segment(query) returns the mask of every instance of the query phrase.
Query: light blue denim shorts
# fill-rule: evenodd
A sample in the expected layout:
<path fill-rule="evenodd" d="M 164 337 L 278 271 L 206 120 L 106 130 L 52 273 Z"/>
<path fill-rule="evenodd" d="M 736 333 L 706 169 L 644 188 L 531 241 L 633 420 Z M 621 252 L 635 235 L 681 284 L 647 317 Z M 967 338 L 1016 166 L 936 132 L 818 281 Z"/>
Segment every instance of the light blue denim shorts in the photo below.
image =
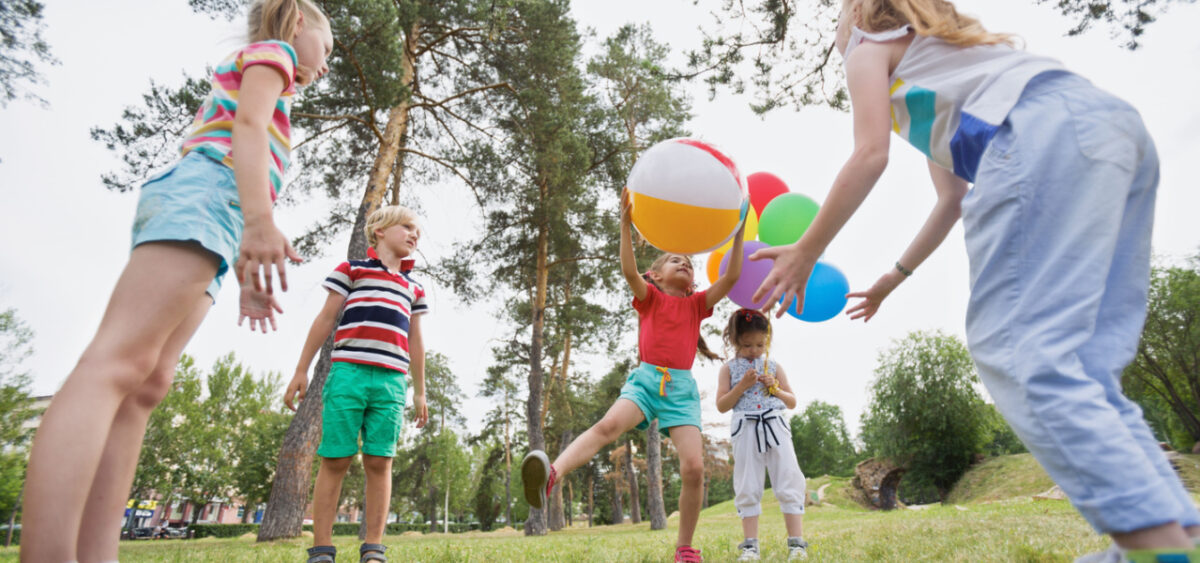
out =
<path fill-rule="evenodd" d="M 142 186 L 132 230 L 131 249 L 143 243 L 159 241 L 194 241 L 219 257 L 220 262 L 217 273 L 205 292 L 214 299 L 221 286 L 222 278 L 236 259 L 243 233 L 244 221 L 233 170 L 229 167 L 197 152 L 191 152 L 165 171 L 151 178 Z"/>

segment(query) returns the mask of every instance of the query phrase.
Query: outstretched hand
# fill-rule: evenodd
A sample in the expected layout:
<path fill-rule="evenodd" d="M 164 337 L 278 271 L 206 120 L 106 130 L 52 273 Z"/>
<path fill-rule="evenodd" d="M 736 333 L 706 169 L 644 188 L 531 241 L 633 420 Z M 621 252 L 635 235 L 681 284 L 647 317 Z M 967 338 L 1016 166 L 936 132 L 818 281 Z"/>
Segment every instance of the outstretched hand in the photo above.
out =
<path fill-rule="evenodd" d="M 817 259 L 803 255 L 801 248 L 795 245 L 763 248 L 752 254 L 748 259 L 753 260 L 773 259 L 774 266 L 751 298 L 756 304 L 766 298 L 766 303 L 761 311 L 768 315 L 777 304 L 782 307 L 775 313 L 776 318 L 781 317 L 790 307 L 793 302 L 797 303 L 797 312 L 802 312 L 806 285 Z"/>
<path fill-rule="evenodd" d="M 847 293 L 847 299 L 860 298 L 863 300 L 846 310 L 852 321 L 861 318 L 866 322 L 874 316 L 884 299 L 896 288 L 903 279 L 896 271 L 890 271 L 878 279 L 870 288 L 864 291 Z"/>

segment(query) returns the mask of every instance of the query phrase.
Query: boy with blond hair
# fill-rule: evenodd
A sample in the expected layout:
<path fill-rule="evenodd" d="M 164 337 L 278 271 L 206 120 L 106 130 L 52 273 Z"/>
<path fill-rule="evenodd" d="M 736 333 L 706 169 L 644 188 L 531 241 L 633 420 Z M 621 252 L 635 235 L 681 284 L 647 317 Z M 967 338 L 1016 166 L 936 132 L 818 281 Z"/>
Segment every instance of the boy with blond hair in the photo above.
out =
<path fill-rule="evenodd" d="M 367 493 L 366 512 L 366 540 L 360 549 L 361 561 L 387 561 L 381 542 L 391 494 L 391 463 L 400 434 L 407 389 L 406 374 L 411 376 L 417 429 L 425 426 L 428 416 L 425 400 L 424 349 L 418 320 L 428 309 L 423 288 L 409 276 L 414 262 L 410 257 L 415 250 L 420 234 L 414 213 L 402 206 L 385 206 L 369 215 L 364 233 L 374 251 L 368 260 L 350 260 L 339 265 L 322 284 L 330 292 L 308 335 L 294 376 L 285 392 L 285 404 L 294 411 L 293 399 L 302 400 L 306 392 L 308 369 L 317 351 L 336 325 L 332 365 L 323 390 L 322 440 L 317 452 L 322 459 L 313 494 L 313 547 L 308 550 L 309 563 L 333 563 L 336 553 L 331 537 L 342 481 L 361 440 Z"/>

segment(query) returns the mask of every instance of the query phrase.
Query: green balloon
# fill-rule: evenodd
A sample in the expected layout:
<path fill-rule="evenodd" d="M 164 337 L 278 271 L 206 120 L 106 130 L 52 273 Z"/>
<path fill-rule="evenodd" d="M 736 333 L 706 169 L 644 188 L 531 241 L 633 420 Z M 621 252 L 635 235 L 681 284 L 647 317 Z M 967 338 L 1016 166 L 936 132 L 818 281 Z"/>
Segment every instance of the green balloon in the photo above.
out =
<path fill-rule="evenodd" d="M 809 197 L 798 193 L 786 193 L 777 196 L 770 201 L 763 210 L 759 219 L 759 240 L 772 246 L 788 245 L 798 241 L 814 219 L 819 209 L 819 205 Z"/>

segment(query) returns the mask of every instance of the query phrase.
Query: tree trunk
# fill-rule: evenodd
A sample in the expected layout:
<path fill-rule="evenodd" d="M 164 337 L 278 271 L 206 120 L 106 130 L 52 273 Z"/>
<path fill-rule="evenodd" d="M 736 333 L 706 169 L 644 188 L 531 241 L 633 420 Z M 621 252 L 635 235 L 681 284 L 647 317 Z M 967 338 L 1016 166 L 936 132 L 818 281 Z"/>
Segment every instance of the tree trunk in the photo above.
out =
<path fill-rule="evenodd" d="M 6 531 L 5 547 L 11 547 L 13 531 L 15 524 L 15 518 L 20 508 L 23 497 L 24 487 L 19 492 L 10 515 L 8 522 L 8 527 Z"/>
<path fill-rule="evenodd" d="M 573 526 L 573 488 L 571 480 L 566 480 L 565 484 L 566 490 L 564 506 L 564 510 L 568 527 Z"/>
<path fill-rule="evenodd" d="M 658 431 L 658 419 L 651 422 L 646 432 L 647 454 L 647 510 L 652 530 L 666 529 L 666 517 L 662 486 L 662 471 L 661 438 Z"/>
<path fill-rule="evenodd" d="M 587 500 L 588 528 L 592 527 L 594 523 L 594 469 L 590 467 L 589 468 L 586 481 L 587 483 Z"/>
<path fill-rule="evenodd" d="M 438 521 L 437 504 L 436 491 L 432 486 L 429 489 L 430 515 L 430 533 L 436 533 Z"/>
<path fill-rule="evenodd" d="M 364 491 L 363 499 L 359 506 L 361 517 L 359 521 L 358 539 L 365 542 L 367 529 L 366 517 L 366 513 L 368 502 L 367 496 Z"/>
<path fill-rule="evenodd" d="M 551 492 L 551 496 L 548 500 L 549 505 L 548 518 L 548 528 L 552 531 L 559 531 L 565 526 L 563 490 L 563 482 L 560 481 L 556 483 Z M 570 443 L 572 436 L 571 431 L 567 430 L 560 435 L 560 443 L 559 452 L 563 451 Z"/>
<path fill-rule="evenodd" d="M 709 474 L 707 468 L 703 473 L 702 489 L 701 493 L 702 507 L 700 508 L 704 509 L 708 507 L 709 503 L 708 502 L 709 478 Z"/>
<path fill-rule="evenodd" d="M 620 483 L 621 479 L 617 478 L 612 480 L 613 488 L 613 493 L 611 498 L 613 513 L 613 524 L 620 524 L 624 522 L 623 508 L 622 503 L 622 487 Z"/>
<path fill-rule="evenodd" d="M 545 450 L 545 442 L 540 415 L 541 396 L 543 383 L 542 356 L 545 305 L 547 297 L 548 271 L 548 228 L 544 223 L 538 227 L 537 241 L 536 276 L 534 300 L 532 311 L 532 330 L 530 350 L 530 367 L 528 379 L 529 395 L 527 402 L 527 431 L 530 449 Z M 531 508 L 524 529 L 525 535 L 546 535 L 545 511 Z M 541 188 L 543 200 L 548 196 L 548 188 L 543 184 Z"/>
<path fill-rule="evenodd" d="M 625 445 L 626 449 L 625 456 L 625 470 L 627 477 L 630 497 L 631 522 L 636 524 L 641 522 L 640 499 L 639 489 L 632 462 L 632 447 L 631 440 L 627 438 Z"/>
<path fill-rule="evenodd" d="M 252 506 L 250 502 L 246 502 L 243 508 L 244 511 L 241 523 L 246 524 L 252 523 L 253 513 Z"/>
<path fill-rule="evenodd" d="M 511 441 L 509 431 L 508 404 L 508 391 L 506 387 L 505 394 L 505 522 L 506 526 L 513 526 L 512 515 L 511 484 L 512 469 L 511 458 Z"/>
<path fill-rule="evenodd" d="M 321 418 L 321 392 L 329 370 L 333 339 L 332 333 L 323 346 L 306 393 L 306 400 L 302 402 L 285 435 L 273 485 L 257 538 L 259 542 L 283 538 L 298 537 L 301 533 L 304 514 L 309 499 L 312 459 L 316 450 Z M 370 213 L 379 208 L 388 190 L 388 178 L 397 172 L 397 159 L 408 128 L 411 99 L 407 97 L 390 110 L 382 141 L 368 179 L 368 185 L 359 208 L 347 253 L 348 258 L 365 259 L 367 245 L 363 228 Z M 414 54 L 421 29 L 419 20 L 413 23 L 406 39 L 407 47 L 404 51 L 401 62 L 402 72 L 401 79 L 407 88 L 411 88 L 415 77 Z"/>

